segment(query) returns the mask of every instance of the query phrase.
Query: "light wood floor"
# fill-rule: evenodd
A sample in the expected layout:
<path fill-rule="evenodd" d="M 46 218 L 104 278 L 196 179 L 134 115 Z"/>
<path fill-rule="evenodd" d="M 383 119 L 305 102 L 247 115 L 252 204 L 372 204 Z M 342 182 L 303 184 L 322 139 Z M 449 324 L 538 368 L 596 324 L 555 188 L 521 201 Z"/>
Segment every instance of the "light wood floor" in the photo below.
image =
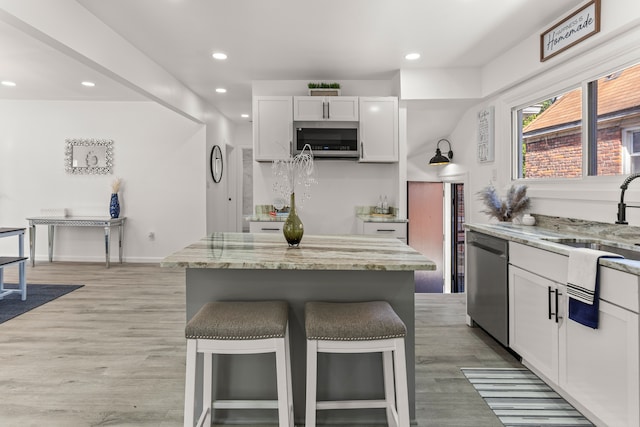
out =
<path fill-rule="evenodd" d="M 44 426 L 53 427 L 98 426 L 182 426 L 185 343 L 184 270 L 161 268 L 157 265 L 115 264 L 106 270 L 104 264 L 41 262 L 35 268 L 27 267 L 27 283 L 84 284 L 82 288 L 0 325 L 0 426 Z M 502 425 L 460 372 L 460 367 L 500 367 L 521 366 L 515 359 L 478 328 L 469 328 L 464 323 L 464 295 L 419 294 L 416 299 L 416 385 L 418 426 L 486 427 Z M 5 282 L 16 282 L 15 269 L 6 269 Z"/>

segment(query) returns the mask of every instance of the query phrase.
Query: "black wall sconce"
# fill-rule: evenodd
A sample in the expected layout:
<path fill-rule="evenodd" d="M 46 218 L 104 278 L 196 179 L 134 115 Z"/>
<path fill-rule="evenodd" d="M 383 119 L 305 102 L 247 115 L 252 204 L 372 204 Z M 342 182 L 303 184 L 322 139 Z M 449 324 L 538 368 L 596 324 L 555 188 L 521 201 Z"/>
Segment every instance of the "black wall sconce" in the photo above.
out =
<path fill-rule="evenodd" d="M 451 143 L 446 139 L 442 139 L 438 141 L 435 156 L 430 159 L 429 165 L 439 165 L 448 164 L 453 157 L 453 153 L 451 149 Z M 440 143 L 444 141 L 449 145 L 449 150 L 447 154 L 448 157 L 444 156 L 441 151 L 439 147 Z"/>

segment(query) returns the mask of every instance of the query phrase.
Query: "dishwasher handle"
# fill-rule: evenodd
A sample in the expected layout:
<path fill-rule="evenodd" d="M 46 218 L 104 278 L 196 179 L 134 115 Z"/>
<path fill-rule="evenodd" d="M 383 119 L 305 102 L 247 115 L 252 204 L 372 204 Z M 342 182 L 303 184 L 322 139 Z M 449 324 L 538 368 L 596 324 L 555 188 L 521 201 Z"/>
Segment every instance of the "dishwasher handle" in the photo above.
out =
<path fill-rule="evenodd" d="M 495 248 L 493 247 L 483 245 L 478 242 L 470 241 L 468 241 L 467 244 L 474 247 L 481 249 L 500 256 L 501 257 L 506 257 L 506 253 L 504 250 Z"/>

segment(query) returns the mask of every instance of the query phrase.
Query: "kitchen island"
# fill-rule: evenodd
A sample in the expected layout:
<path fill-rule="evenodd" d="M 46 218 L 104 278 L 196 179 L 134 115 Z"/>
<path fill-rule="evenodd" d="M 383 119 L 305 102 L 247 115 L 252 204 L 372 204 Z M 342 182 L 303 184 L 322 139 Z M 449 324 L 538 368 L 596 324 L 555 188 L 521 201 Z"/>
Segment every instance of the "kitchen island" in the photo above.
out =
<path fill-rule="evenodd" d="M 187 322 L 207 301 L 224 300 L 287 300 L 290 306 L 290 335 L 295 414 L 296 424 L 302 425 L 304 418 L 306 343 L 304 331 L 304 303 L 311 300 L 337 302 L 387 300 L 407 326 L 406 347 L 411 420 L 415 420 L 415 397 L 414 270 L 435 270 L 436 264 L 397 239 L 361 235 L 319 236 L 305 235 L 299 248 L 289 248 L 282 235 L 255 233 L 214 233 L 166 258 L 160 263 L 164 267 L 186 267 L 186 316 Z M 329 390 L 332 398 L 360 399 L 379 398 L 384 395 L 380 354 L 336 355 L 321 354 L 318 360 L 318 399 L 325 399 Z M 275 398 L 275 369 L 272 355 L 218 357 L 213 371 L 223 376 L 213 391 L 221 398 Z M 384 410 L 319 411 L 318 424 L 386 424 Z M 276 419 L 275 411 L 215 411 L 217 423 L 271 423 Z"/>

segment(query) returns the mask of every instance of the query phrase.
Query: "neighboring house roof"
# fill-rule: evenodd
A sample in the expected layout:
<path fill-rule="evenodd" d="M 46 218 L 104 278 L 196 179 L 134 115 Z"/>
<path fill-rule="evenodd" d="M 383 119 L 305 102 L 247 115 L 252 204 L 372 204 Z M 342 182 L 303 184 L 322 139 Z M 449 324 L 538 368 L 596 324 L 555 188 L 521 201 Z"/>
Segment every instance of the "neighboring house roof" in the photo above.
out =
<path fill-rule="evenodd" d="M 640 65 L 620 71 L 598 80 L 598 115 L 600 116 L 640 106 Z M 582 117 L 581 106 L 582 98 L 580 89 L 576 89 L 564 95 L 543 112 L 523 129 L 524 134 L 531 132 L 579 121 Z"/>

